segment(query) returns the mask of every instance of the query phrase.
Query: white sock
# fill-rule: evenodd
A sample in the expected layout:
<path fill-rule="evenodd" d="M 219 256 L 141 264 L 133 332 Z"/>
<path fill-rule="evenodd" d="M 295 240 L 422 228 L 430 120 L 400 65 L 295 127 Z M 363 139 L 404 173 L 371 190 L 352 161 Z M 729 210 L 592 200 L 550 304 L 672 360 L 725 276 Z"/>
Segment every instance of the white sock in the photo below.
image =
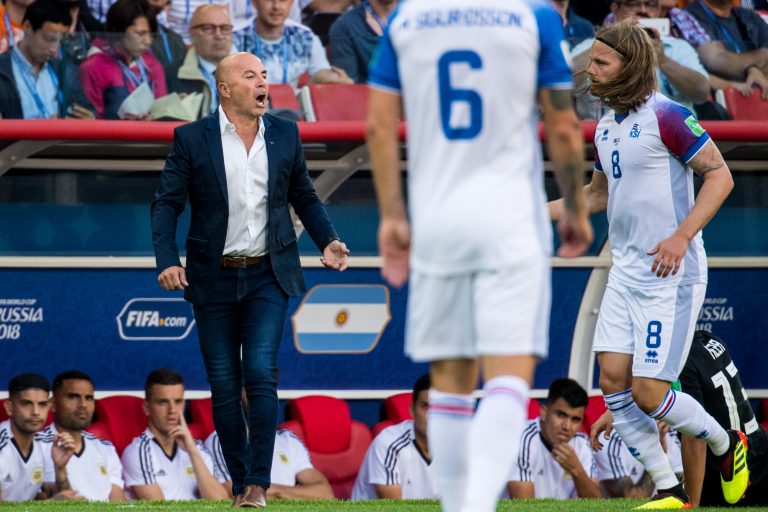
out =
<path fill-rule="evenodd" d="M 679 482 L 672 469 L 669 460 L 660 443 L 658 429 L 655 421 L 638 407 L 632 397 L 632 389 L 623 391 L 605 396 L 605 402 L 613 417 L 613 426 L 634 457 L 640 461 L 653 480 L 657 489 L 667 489 L 676 486 Z"/>
<path fill-rule="evenodd" d="M 516 376 L 500 376 L 487 381 L 484 387 L 485 396 L 481 401 L 474 418 L 469 438 L 469 451 L 471 455 L 463 511 L 472 512 L 495 511 L 498 498 L 508 480 L 520 446 L 520 437 L 527 418 L 529 387 L 526 381 Z"/>
<path fill-rule="evenodd" d="M 717 456 L 723 455 L 728 449 L 730 445 L 730 439 L 726 430 L 694 399 L 685 393 L 670 390 L 658 408 L 649 415 L 653 418 L 667 422 L 680 433 L 699 439 L 705 440 L 709 445 L 713 453 Z"/>
<path fill-rule="evenodd" d="M 427 429 L 429 449 L 432 459 L 431 465 L 441 499 L 443 512 L 458 512 L 464 499 L 469 455 L 468 441 L 474 413 L 474 400 L 471 395 L 462 395 L 445 393 L 430 389 L 429 394 L 429 407 Z"/>

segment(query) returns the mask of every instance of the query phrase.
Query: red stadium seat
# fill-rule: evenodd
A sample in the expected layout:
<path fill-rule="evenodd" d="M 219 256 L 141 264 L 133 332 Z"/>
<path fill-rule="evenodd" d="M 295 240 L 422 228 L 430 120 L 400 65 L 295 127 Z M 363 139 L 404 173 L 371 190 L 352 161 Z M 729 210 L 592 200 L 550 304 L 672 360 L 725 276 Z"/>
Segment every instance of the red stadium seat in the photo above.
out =
<path fill-rule="evenodd" d="M 300 90 L 300 98 L 306 117 L 308 121 L 365 121 L 367 116 L 368 89 L 366 84 L 311 84 Z"/>
<path fill-rule="evenodd" d="M 94 435 L 100 439 L 109 441 L 113 443 L 112 435 L 108 425 L 104 422 L 97 421 L 92 423 L 86 430 L 88 432 Z"/>
<path fill-rule="evenodd" d="M 532 397 L 529 401 L 528 410 L 528 419 L 534 419 L 540 417 L 540 402 L 536 399 Z"/>
<path fill-rule="evenodd" d="M 404 392 L 386 398 L 383 403 L 384 419 L 392 421 L 395 424 L 412 418 L 410 407 L 412 403 L 412 392 Z"/>
<path fill-rule="evenodd" d="M 585 412 L 584 419 L 582 427 L 582 431 L 589 433 L 591 427 L 607 409 L 603 396 L 595 396 L 589 397 L 587 406 Z"/>
<path fill-rule="evenodd" d="M 757 87 L 753 87 L 751 96 L 745 97 L 735 89 L 729 88 L 724 90 L 726 109 L 731 116 L 733 120 L 740 120 L 765 121 L 768 117 L 768 101 L 761 99 L 761 89 Z"/>
<path fill-rule="evenodd" d="M 375 424 L 371 429 L 372 436 L 375 438 L 380 432 L 389 427 L 395 425 L 395 422 L 388 420 L 384 420 Z"/>
<path fill-rule="evenodd" d="M 303 440 L 309 452 L 314 466 L 328 478 L 337 499 L 348 499 L 351 495 L 351 490 L 366 451 L 372 440 L 371 432 L 366 425 L 351 418 L 348 404 L 344 401 L 333 397 L 314 395 L 291 400 L 287 405 L 288 414 L 292 421 L 285 422 L 280 426 L 290 430 Z"/>
<path fill-rule="evenodd" d="M 195 436 L 197 438 L 205 440 L 215 429 L 212 412 L 212 403 L 210 398 L 206 398 L 187 401 L 191 420 L 189 424 L 190 429 L 195 429 L 194 436 L 197 431 L 201 437 Z"/>
<path fill-rule="evenodd" d="M 269 86 L 269 103 L 270 109 L 286 109 L 296 111 L 297 114 L 303 115 L 300 105 L 293 87 L 289 84 L 275 84 Z"/>
<path fill-rule="evenodd" d="M 143 399 L 132 396 L 122 396 L 118 395 L 97 400 L 95 406 L 97 421 L 106 423 L 112 436 L 112 441 L 119 455 L 132 440 L 147 428 L 147 419 L 143 407 Z"/>

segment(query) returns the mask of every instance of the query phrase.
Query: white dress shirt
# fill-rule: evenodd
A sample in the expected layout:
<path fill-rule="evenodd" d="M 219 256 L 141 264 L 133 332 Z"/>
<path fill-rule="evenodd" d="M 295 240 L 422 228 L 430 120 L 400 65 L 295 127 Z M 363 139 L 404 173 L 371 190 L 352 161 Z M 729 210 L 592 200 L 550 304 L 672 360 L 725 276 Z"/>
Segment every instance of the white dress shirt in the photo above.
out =
<path fill-rule="evenodd" d="M 260 121 L 259 129 L 250 151 L 246 151 L 245 145 L 236 132 L 234 124 L 230 123 L 223 109 L 219 107 L 220 127 L 227 185 L 229 214 L 223 255 L 232 256 L 258 256 L 266 254 L 268 175 L 268 165 L 264 134 L 264 123 Z"/>

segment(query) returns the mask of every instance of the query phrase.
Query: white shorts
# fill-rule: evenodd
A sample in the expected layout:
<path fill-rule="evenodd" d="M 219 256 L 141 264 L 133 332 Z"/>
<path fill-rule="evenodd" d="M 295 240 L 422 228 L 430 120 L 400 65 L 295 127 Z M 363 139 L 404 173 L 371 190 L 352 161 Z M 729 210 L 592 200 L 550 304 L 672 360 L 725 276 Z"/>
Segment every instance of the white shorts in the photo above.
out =
<path fill-rule="evenodd" d="M 450 359 L 473 358 L 482 355 L 531 355 L 542 357 L 547 356 L 551 288 L 549 258 L 543 256 L 519 266 L 447 275 L 437 275 L 412 272 L 410 277 L 406 331 L 405 352 L 416 362 Z"/>
<path fill-rule="evenodd" d="M 631 288 L 609 279 L 602 301 L 596 327 L 593 351 L 633 354 L 632 375 L 657 379 L 671 382 L 677 379 L 686 361 L 690 348 L 697 318 L 705 297 L 706 284 L 699 284 L 648 289 Z"/>

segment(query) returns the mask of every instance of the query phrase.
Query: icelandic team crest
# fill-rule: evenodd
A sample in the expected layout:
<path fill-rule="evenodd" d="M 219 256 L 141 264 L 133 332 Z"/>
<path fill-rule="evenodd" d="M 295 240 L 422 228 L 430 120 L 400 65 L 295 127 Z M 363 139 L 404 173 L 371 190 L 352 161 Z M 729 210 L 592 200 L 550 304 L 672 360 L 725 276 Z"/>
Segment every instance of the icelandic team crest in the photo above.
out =
<path fill-rule="evenodd" d="M 639 123 L 634 123 L 630 131 L 629 136 L 631 138 L 637 138 L 640 136 L 641 128 Z"/>

